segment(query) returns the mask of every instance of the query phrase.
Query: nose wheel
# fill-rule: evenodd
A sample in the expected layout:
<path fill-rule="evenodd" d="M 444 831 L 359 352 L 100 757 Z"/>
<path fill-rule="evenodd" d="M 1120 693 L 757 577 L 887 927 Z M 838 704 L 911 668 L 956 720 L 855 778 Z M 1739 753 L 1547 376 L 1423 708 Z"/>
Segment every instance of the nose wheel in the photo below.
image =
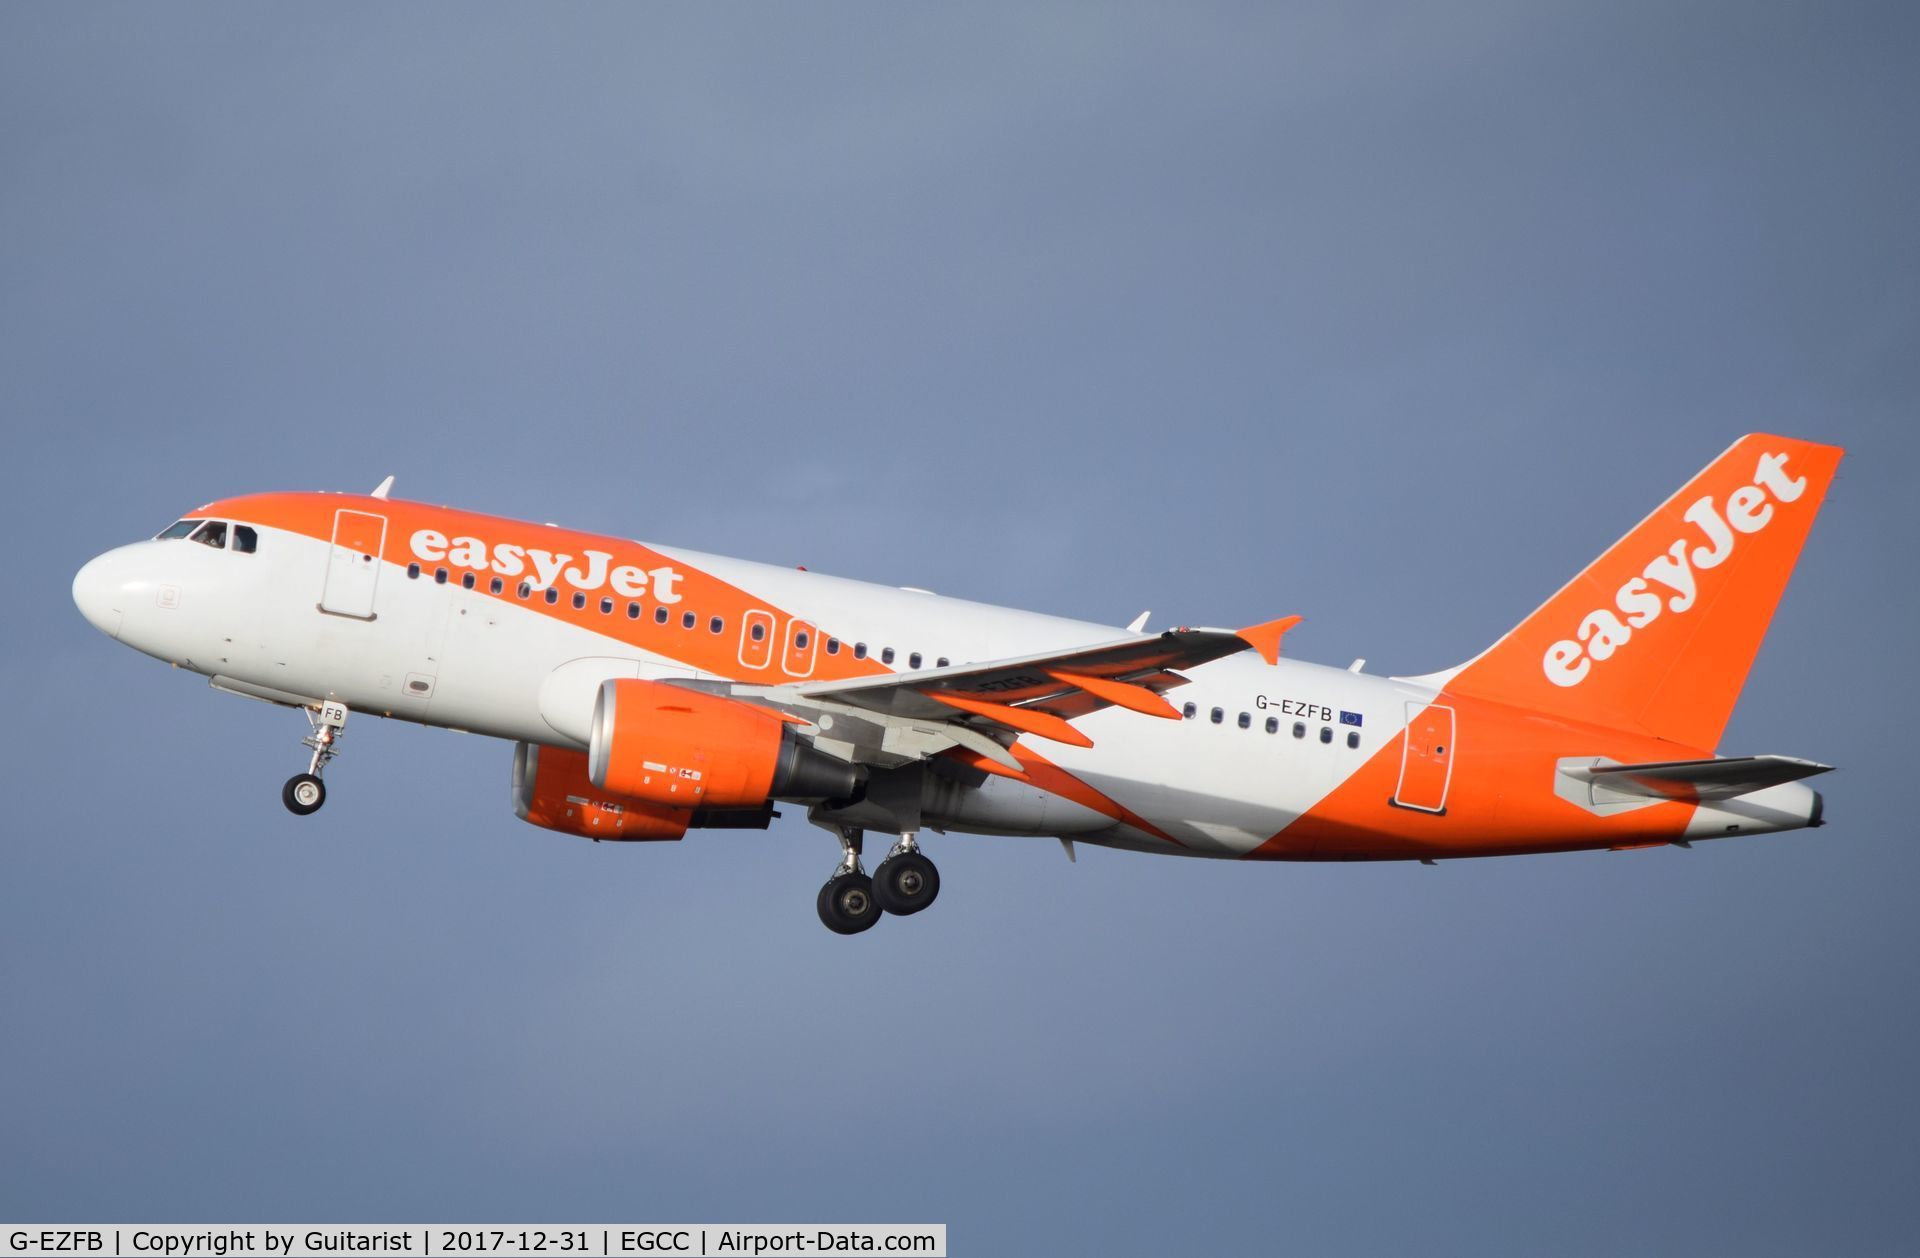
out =
<path fill-rule="evenodd" d="M 295 815 L 304 816 L 317 811 L 325 801 L 325 787 L 321 778 L 312 773 L 302 773 L 290 778 L 283 787 L 282 797 L 285 807 Z"/>
<path fill-rule="evenodd" d="M 345 705 L 328 700 L 317 710 L 303 708 L 312 732 L 303 742 L 312 752 L 308 771 L 291 777 L 283 786 L 282 799 L 286 808 L 298 817 L 317 812 L 326 800 L 326 789 L 321 776 L 327 764 L 338 752 L 338 744 L 342 737 L 348 713 Z"/>

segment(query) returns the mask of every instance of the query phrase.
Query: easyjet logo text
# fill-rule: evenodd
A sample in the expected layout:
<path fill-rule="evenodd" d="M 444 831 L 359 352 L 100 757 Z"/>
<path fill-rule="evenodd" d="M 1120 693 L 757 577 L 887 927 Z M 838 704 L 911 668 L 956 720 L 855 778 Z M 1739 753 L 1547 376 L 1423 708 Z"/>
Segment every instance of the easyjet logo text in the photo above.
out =
<path fill-rule="evenodd" d="M 633 565 L 614 565 L 611 553 L 588 549 L 579 556 L 505 543 L 491 544 L 472 536 L 449 536 L 432 528 L 415 531 L 408 541 L 413 555 L 420 560 L 512 577 L 527 575 L 534 590 L 550 588 L 563 578 L 578 590 L 590 591 L 609 586 L 619 596 L 638 599 L 649 592 L 662 604 L 678 603 L 682 597 L 675 587 L 682 577 L 671 565 L 646 570 Z"/>
<path fill-rule="evenodd" d="M 1666 613 L 1684 614 L 1697 604 L 1700 573 L 1721 566 L 1735 552 L 1740 536 L 1756 534 L 1766 528 L 1774 516 L 1774 503 L 1793 503 L 1806 491 L 1807 479 L 1788 475 L 1785 454 L 1762 454 L 1751 483 L 1733 490 L 1722 509 L 1711 495 L 1700 497 L 1681 516 L 1706 540 L 1682 536 L 1615 592 L 1613 608 L 1597 608 L 1583 617 L 1573 638 L 1556 641 L 1544 652 L 1543 667 L 1547 680 L 1560 687 L 1576 686 L 1587 678 L 1595 664 L 1605 662 L 1630 643 L 1635 633 Z"/>

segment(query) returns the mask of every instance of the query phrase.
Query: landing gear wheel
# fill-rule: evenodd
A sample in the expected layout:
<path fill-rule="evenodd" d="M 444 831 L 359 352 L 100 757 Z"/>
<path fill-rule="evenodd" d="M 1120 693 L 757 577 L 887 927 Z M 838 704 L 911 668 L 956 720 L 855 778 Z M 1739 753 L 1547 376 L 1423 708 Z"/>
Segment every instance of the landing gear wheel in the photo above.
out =
<path fill-rule="evenodd" d="M 873 877 L 873 898 L 886 913 L 903 916 L 919 912 L 933 903 L 940 889 L 940 878 L 936 867 L 926 856 L 917 851 L 903 851 L 891 855 L 879 865 Z"/>
<path fill-rule="evenodd" d="M 823 886 L 817 898 L 817 908 L 821 920 L 828 929 L 843 935 L 856 934 L 871 928 L 880 917 L 881 909 L 875 898 L 872 880 L 862 873 L 844 873 L 836 876 Z"/>
<path fill-rule="evenodd" d="M 290 778 L 284 785 L 282 794 L 283 802 L 288 810 L 296 815 L 305 816 L 316 812 L 325 802 L 325 787 L 321 778 L 311 773 L 303 773 Z"/>

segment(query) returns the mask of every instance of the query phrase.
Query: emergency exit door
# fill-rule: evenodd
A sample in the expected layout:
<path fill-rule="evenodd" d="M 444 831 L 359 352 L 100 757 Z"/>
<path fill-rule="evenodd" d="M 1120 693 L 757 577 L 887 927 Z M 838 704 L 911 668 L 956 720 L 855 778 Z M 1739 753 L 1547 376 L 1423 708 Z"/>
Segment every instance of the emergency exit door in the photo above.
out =
<path fill-rule="evenodd" d="M 1444 812 L 1455 749 L 1455 712 L 1451 707 L 1410 702 L 1406 704 L 1408 717 L 1399 783 L 1392 802 L 1399 806 L 1438 814 Z"/>
<path fill-rule="evenodd" d="M 344 509 L 337 511 L 320 609 L 324 612 L 369 620 L 374 618 L 374 603 L 387 523 L 385 516 Z"/>

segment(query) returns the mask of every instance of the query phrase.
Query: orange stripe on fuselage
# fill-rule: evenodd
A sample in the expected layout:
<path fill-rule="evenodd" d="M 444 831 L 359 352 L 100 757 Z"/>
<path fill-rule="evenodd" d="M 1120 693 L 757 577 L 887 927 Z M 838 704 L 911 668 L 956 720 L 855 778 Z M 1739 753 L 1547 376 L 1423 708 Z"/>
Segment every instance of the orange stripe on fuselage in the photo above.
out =
<path fill-rule="evenodd" d="M 1249 854 L 1249 859 L 1290 860 L 1418 859 L 1501 855 L 1664 844 L 1681 835 L 1694 812 L 1691 804 L 1666 802 L 1600 817 L 1554 793 L 1558 759 L 1599 755 L 1627 763 L 1699 758 L 1709 753 L 1642 735 L 1567 722 L 1446 692 L 1433 702 L 1455 709 L 1454 758 L 1444 813 L 1431 813 L 1389 804 L 1398 787 L 1407 731 L 1385 743 L 1355 772 L 1308 811 Z"/>
<path fill-rule="evenodd" d="M 1179 847 L 1187 846 L 1178 839 L 1022 744 L 1016 743 L 1010 750 L 1023 768 L 1018 772 L 974 753 L 957 749 L 947 754 L 960 762 L 992 774 L 1023 782 L 1068 800 Z"/>
<path fill-rule="evenodd" d="M 212 503 L 192 514 L 215 516 L 291 532 L 331 544 L 336 513 L 342 509 L 385 516 L 389 522 L 381 558 L 399 569 L 420 562 L 423 580 L 431 580 L 436 567 L 447 567 L 452 585 L 471 570 L 478 581 L 471 593 L 538 613 L 719 677 L 757 684 L 781 684 L 795 677 L 781 666 L 788 656 L 784 633 L 790 614 L 749 592 L 637 542 L 427 504 L 343 494 L 275 493 L 245 496 Z M 608 556 L 594 564 L 607 574 L 620 567 L 675 570 L 671 604 L 658 601 L 652 577 L 637 598 L 617 592 L 606 578 L 588 588 L 567 575 L 590 578 L 588 550 Z M 836 655 L 824 649 L 831 630 L 812 629 L 817 634 L 809 680 L 835 680 L 894 672 L 873 658 L 856 659 L 845 641 Z M 748 610 L 770 612 L 777 620 L 770 632 L 783 639 L 770 644 L 760 667 L 741 663 L 741 632 Z M 517 598 L 517 586 L 536 577 L 533 563 L 523 556 L 535 549 L 552 558 L 568 556 L 553 584 L 561 598 L 551 605 L 537 588 L 528 599 Z M 451 561 L 455 539 L 472 539 L 485 545 L 488 562 L 484 569 Z M 414 553 L 412 538 L 427 529 L 448 539 L 448 558 L 425 559 Z M 666 605 L 672 614 L 664 626 L 654 621 L 653 608 Z M 513 554 L 496 551 L 501 546 L 518 548 L 520 572 L 513 572 Z M 495 575 L 503 578 L 504 592 L 492 595 L 488 584 Z M 571 596 L 577 590 L 588 598 L 584 609 L 574 609 Z M 627 603 L 641 603 L 641 618 L 628 619 Z M 682 628 L 683 613 L 696 613 L 694 628 Z M 613 598 L 612 613 L 600 612 L 601 598 Z M 709 631 L 713 617 L 723 618 L 722 633 Z M 314 572 L 316 591 L 324 573 Z"/>

